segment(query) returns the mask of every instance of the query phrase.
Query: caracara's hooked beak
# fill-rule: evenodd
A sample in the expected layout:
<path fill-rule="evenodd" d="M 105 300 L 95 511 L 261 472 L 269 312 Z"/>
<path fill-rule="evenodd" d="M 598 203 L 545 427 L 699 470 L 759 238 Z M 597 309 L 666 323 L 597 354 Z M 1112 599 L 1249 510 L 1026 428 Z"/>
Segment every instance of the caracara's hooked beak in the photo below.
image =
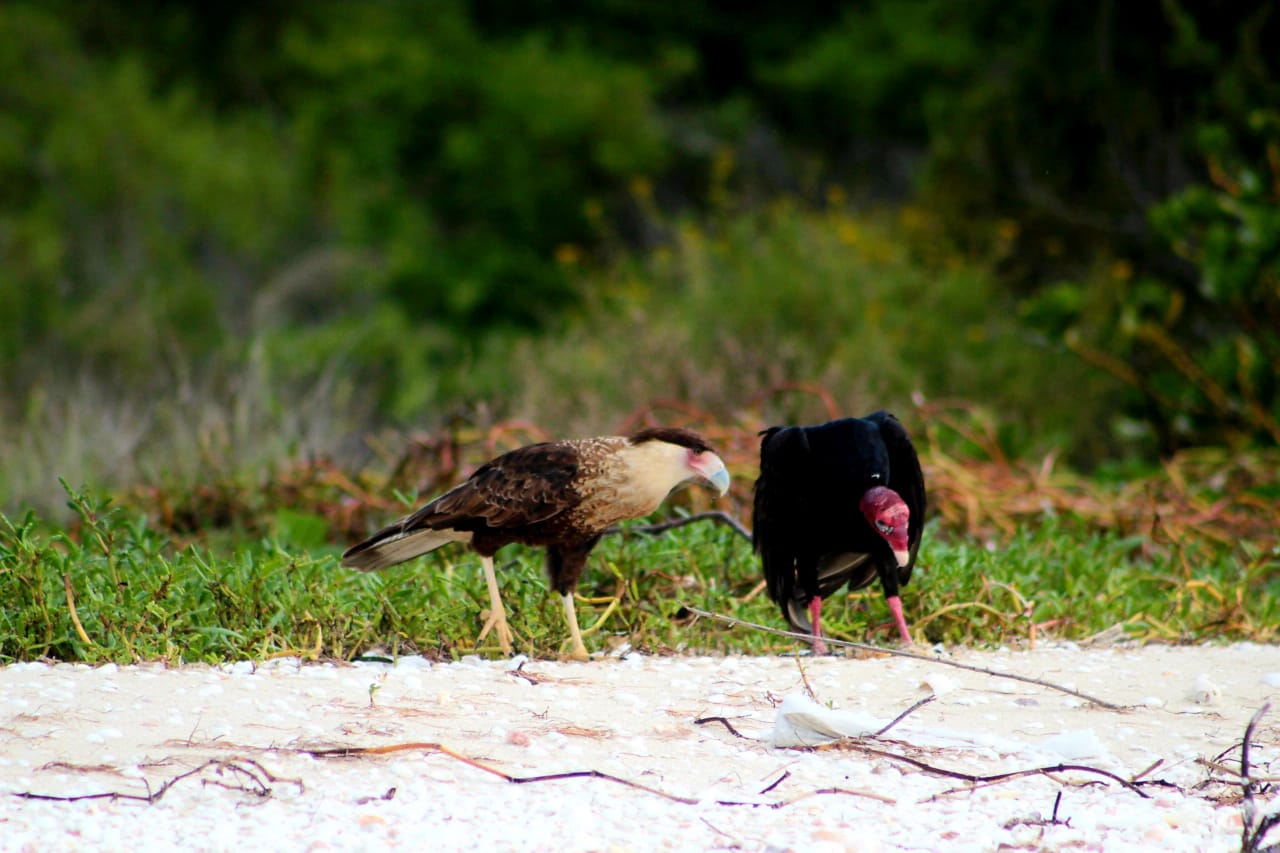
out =
<path fill-rule="evenodd" d="M 692 466 L 696 473 L 710 483 L 718 492 L 722 496 L 727 493 L 730 485 L 730 475 L 722 459 L 717 454 L 708 451 L 699 454 L 692 462 Z"/>

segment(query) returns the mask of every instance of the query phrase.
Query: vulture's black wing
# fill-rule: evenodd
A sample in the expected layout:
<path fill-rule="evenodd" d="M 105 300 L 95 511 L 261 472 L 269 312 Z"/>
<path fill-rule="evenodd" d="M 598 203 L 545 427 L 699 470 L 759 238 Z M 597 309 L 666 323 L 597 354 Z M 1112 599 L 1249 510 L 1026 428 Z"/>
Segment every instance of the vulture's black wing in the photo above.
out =
<path fill-rule="evenodd" d="M 753 547 L 761 556 L 769 597 L 780 604 L 791 600 L 796 583 L 795 562 L 801 548 L 808 502 L 808 490 L 804 478 L 809 466 L 810 449 L 803 427 L 772 427 L 762 434 L 759 476 L 754 487 L 753 526 Z"/>
<path fill-rule="evenodd" d="M 911 556 L 908 565 L 899 570 L 900 583 L 907 583 L 921 542 L 927 504 L 924 476 L 917 453 L 906 431 L 895 417 L 887 412 L 880 411 L 868 416 L 867 420 L 877 424 L 881 437 L 888 452 L 890 467 L 890 479 L 887 485 L 901 496 L 910 511 L 908 542 Z"/>

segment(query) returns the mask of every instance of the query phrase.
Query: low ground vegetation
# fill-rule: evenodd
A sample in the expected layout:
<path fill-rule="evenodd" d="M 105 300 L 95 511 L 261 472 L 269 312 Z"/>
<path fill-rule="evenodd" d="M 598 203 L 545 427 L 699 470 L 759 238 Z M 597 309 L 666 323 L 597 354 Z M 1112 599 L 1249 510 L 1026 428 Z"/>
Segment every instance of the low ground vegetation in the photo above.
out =
<path fill-rule="evenodd" d="M 0 517 L 0 661 L 47 658 L 85 662 L 204 661 L 284 655 L 344 659 L 415 652 L 446 659 L 472 653 L 486 599 L 478 559 L 457 547 L 373 575 L 344 570 L 337 564 L 341 548 L 421 498 L 435 494 L 496 452 L 541 436 L 528 424 L 501 424 L 489 430 L 466 429 L 383 442 L 380 462 L 354 472 L 320 459 L 305 460 L 259 476 L 212 481 L 184 489 L 137 488 L 112 497 L 67 487 L 73 517 L 68 524 L 31 512 Z M 913 411 L 933 505 L 918 572 L 903 595 L 918 642 L 979 645 L 1032 644 L 1051 635 L 1083 642 L 1131 640 L 1183 642 L 1214 638 L 1274 641 L 1280 618 L 1280 476 L 1275 454 L 1186 453 L 1144 478 L 1110 486 L 1057 469 L 1051 456 L 1030 464 L 1007 460 L 961 411 Z M 763 591 L 758 563 L 746 538 L 729 526 L 704 520 L 651 536 L 634 524 L 606 538 L 593 556 L 580 588 L 582 624 L 595 627 L 592 649 L 640 648 L 651 652 L 778 653 L 804 648 L 793 641 L 695 619 L 690 607 L 780 627 L 781 619 Z M 562 613 L 547 589 L 539 552 L 514 546 L 500 554 L 500 579 L 519 651 L 538 656 L 558 656 Z M 683 421 L 705 431 L 722 450 L 737 480 L 721 509 L 748 525 L 756 430 L 702 420 L 686 411 Z M 875 588 L 840 597 L 823 612 L 835 637 L 888 643 L 887 612 Z M 670 499 L 662 512 L 678 516 L 712 509 L 708 495 L 688 489 Z M 961 457 L 946 451 L 942 432 L 968 433 L 968 442 L 992 452 Z M 645 409 L 632 418 L 633 425 L 652 421 L 661 413 Z"/>

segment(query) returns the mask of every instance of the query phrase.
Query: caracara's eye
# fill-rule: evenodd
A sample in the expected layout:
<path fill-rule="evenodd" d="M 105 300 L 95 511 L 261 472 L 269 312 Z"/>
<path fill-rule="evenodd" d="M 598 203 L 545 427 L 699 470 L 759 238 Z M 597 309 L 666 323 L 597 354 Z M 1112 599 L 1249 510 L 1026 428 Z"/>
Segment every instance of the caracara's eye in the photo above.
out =
<path fill-rule="evenodd" d="M 877 520 L 875 523 L 877 528 L 881 534 L 886 535 L 892 534 L 894 530 L 894 527 L 882 520 Z"/>

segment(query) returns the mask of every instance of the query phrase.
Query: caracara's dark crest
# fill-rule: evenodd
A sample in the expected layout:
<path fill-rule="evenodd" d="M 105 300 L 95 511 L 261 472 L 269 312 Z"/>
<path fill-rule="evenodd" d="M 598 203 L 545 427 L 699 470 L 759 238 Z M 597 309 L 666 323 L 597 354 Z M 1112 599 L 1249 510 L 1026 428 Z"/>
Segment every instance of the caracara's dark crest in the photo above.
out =
<path fill-rule="evenodd" d="M 633 444 L 638 444 L 649 441 L 661 441 L 680 446 L 699 452 L 709 452 L 713 450 L 700 435 L 690 430 L 676 427 L 649 427 L 631 434 L 630 439 Z"/>
<path fill-rule="evenodd" d="M 571 597 L 590 552 L 605 529 L 625 519 L 641 517 L 652 512 L 676 485 L 698 476 L 725 493 L 730 479 L 723 462 L 697 433 L 677 428 L 652 426 L 628 437 L 614 436 L 544 442 L 515 449 L 482 465 L 464 482 L 345 551 L 342 565 L 368 571 L 399 563 L 452 542 L 469 543 L 481 556 L 490 595 L 490 618 L 481 632 L 481 639 L 493 628 L 504 653 L 511 652 L 511 638 L 493 570 L 493 554 L 511 542 L 546 548 L 550 583 L 563 599 L 576 658 L 586 658 Z"/>
<path fill-rule="evenodd" d="M 761 433 L 761 473 L 755 485 L 753 542 L 762 559 L 769 594 L 795 629 L 821 636 L 819 617 L 822 601 L 846 585 L 857 590 L 879 577 L 904 644 L 910 642 L 898 592 L 909 579 L 921 541 L 926 505 L 924 478 L 917 454 L 900 422 L 890 414 L 881 410 L 863 418 L 848 418 L 808 427 L 774 427 Z M 826 650 L 820 640 L 814 644 L 817 651 Z"/>

